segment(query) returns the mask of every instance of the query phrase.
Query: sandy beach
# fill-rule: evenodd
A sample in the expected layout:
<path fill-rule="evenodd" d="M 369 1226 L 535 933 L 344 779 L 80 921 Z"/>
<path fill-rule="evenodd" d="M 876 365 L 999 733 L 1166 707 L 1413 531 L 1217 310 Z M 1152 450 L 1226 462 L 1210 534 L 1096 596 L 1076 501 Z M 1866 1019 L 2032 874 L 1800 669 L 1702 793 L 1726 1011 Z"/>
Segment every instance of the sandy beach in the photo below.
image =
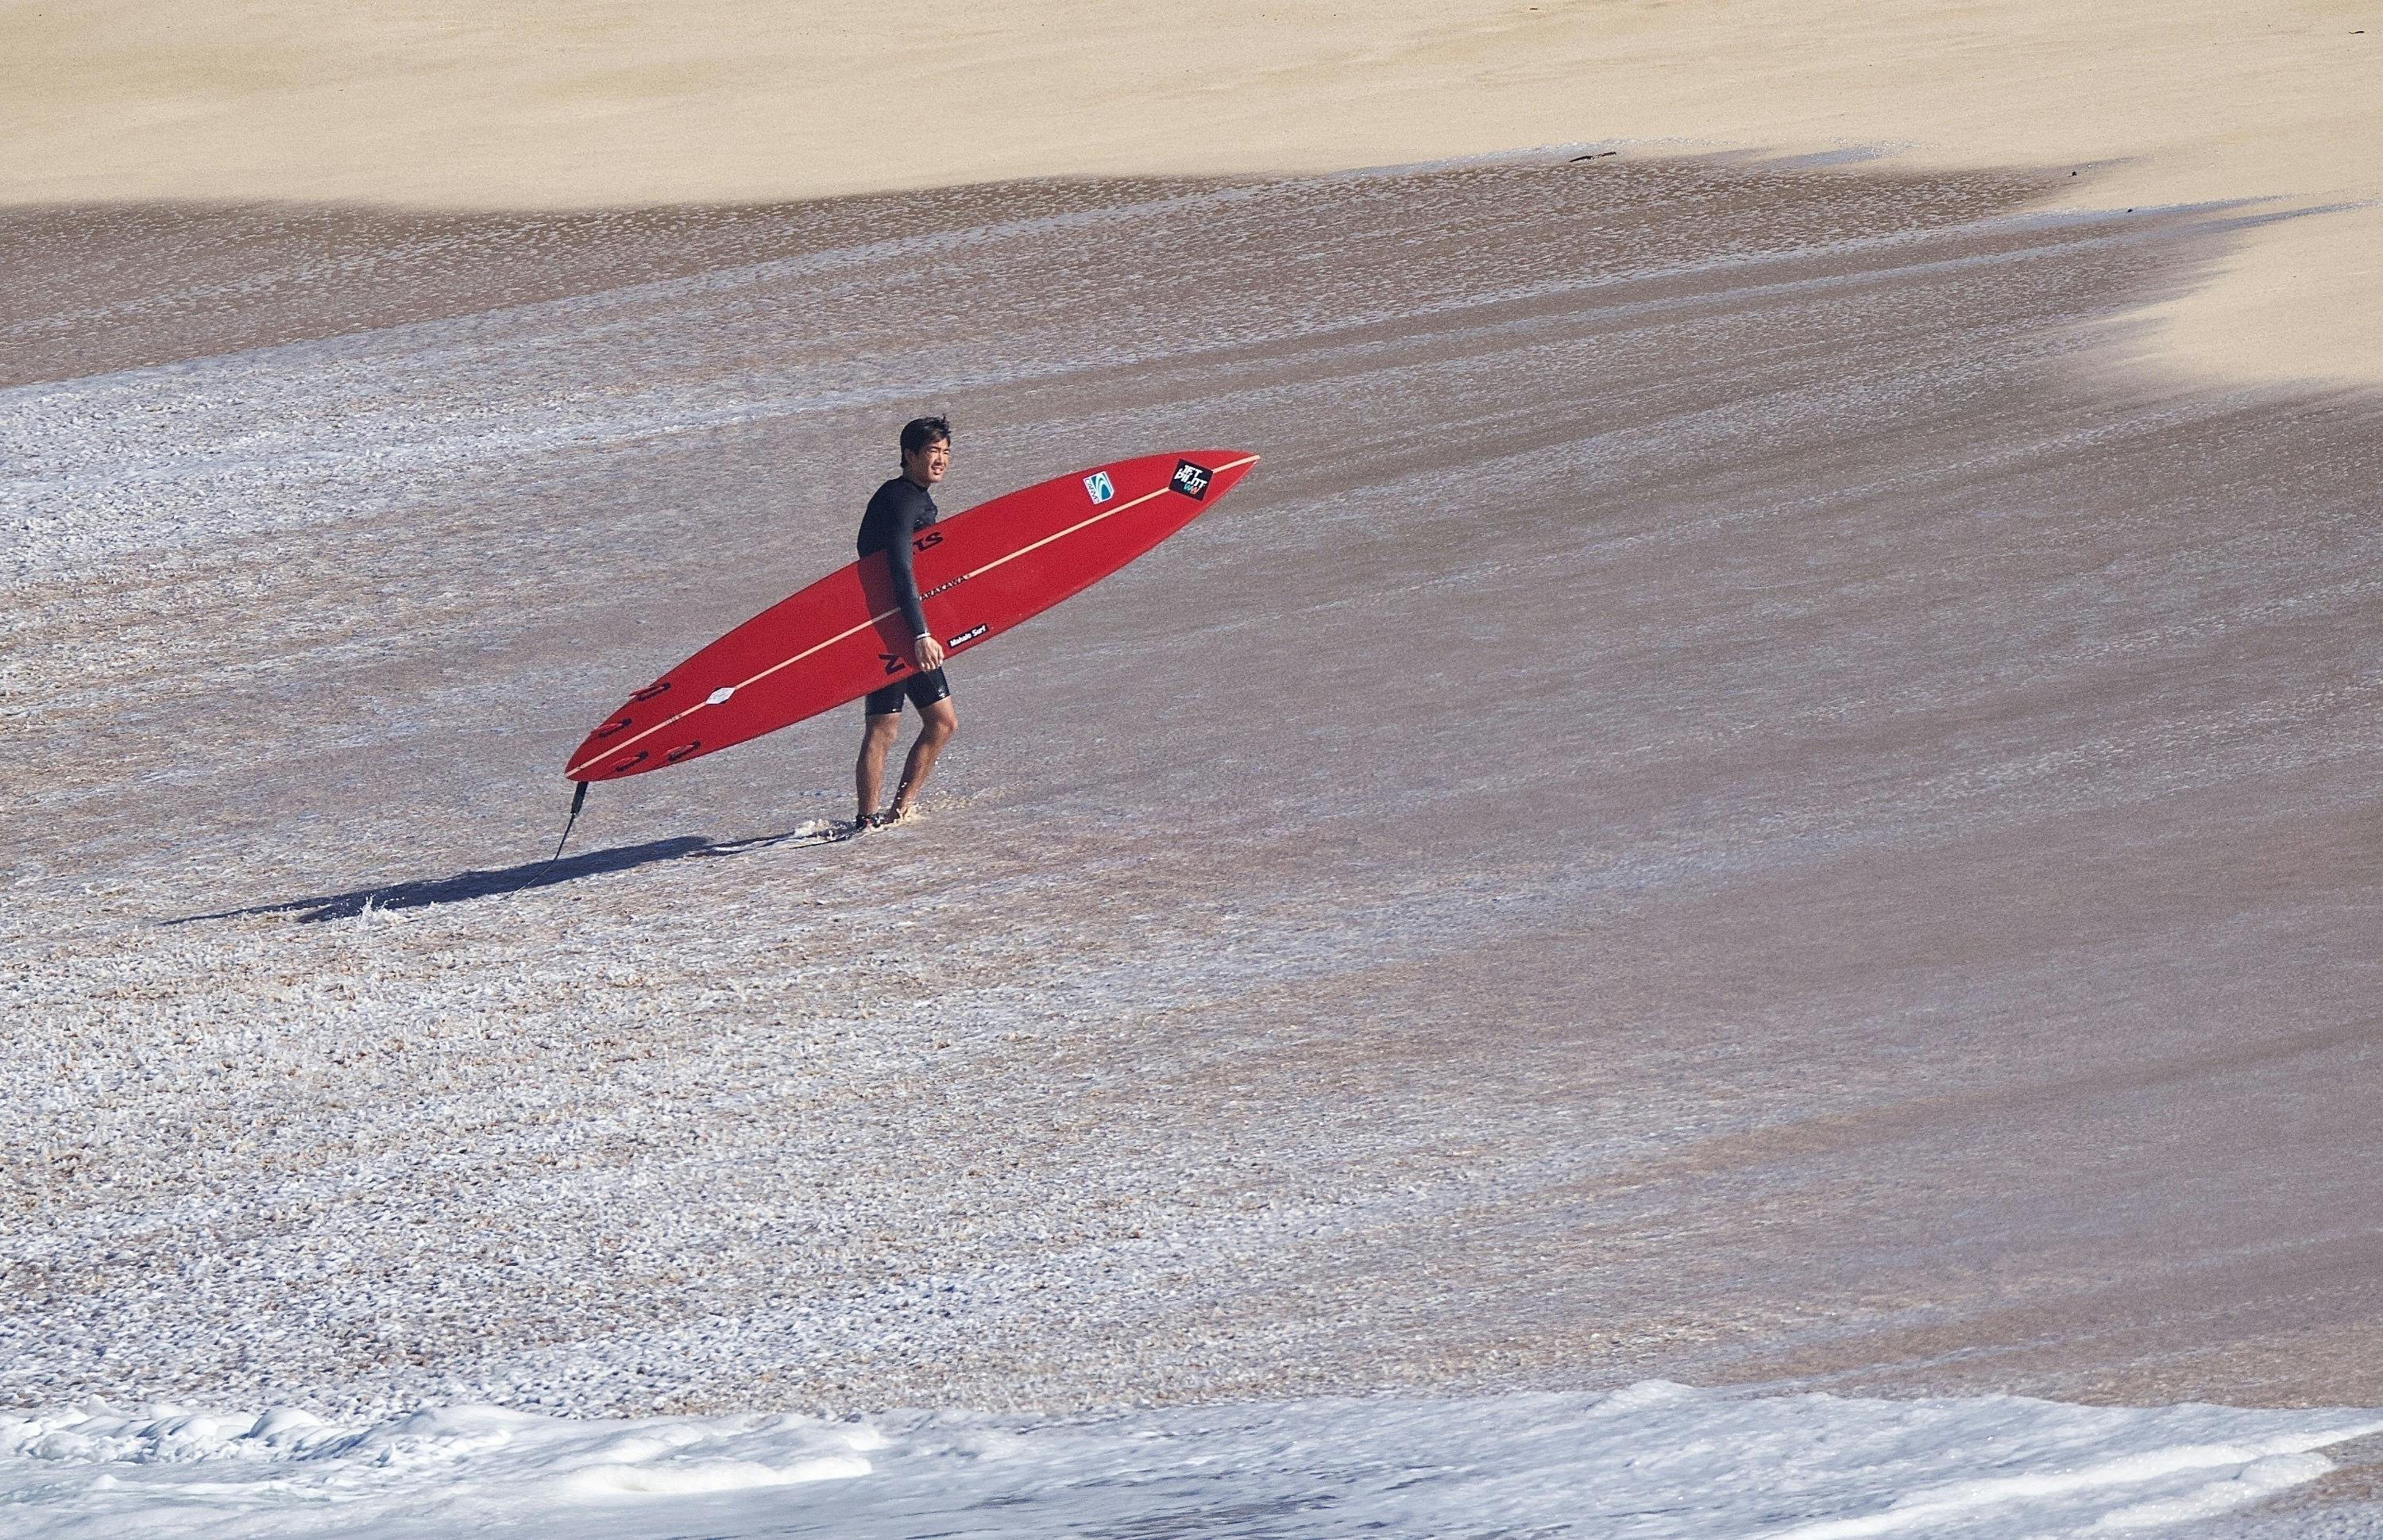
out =
<path fill-rule="evenodd" d="M 0 13 L 54 57 L 0 100 L 0 461 L 6 464 L 0 700 L 9 737 L 0 1409 L 160 1400 L 342 1420 L 341 1447 L 483 1448 L 481 1424 L 390 1421 L 473 1401 L 565 1418 L 1153 1413 L 1146 1436 L 1226 1451 L 1346 1435 L 1338 1397 L 1489 1398 L 1447 1418 L 1556 1524 L 1583 1498 L 1501 1442 L 1536 1418 L 1585 1448 L 1660 1406 L 1683 1448 L 1794 1438 L 1761 1397 L 1841 1396 L 1849 1469 L 1909 1469 L 1887 1507 L 1987 1491 L 1945 1534 L 2160 1522 L 2193 1534 L 2375 1533 L 2383 1226 L 2376 1188 L 2378 429 L 2359 212 L 2372 123 L 2355 11 L 1937 6 L 1889 27 L 1868 6 L 1555 6 L 1384 14 L 1359 38 L 1327 13 L 1045 7 L 875 31 L 754 6 L 662 40 L 632 13 L 399 14 L 352 36 L 241 11 L 236 62 L 162 9 Z M 1245 487 L 1147 560 L 956 667 L 963 730 L 917 824 L 843 841 L 855 726 L 843 714 L 597 795 L 562 861 L 562 757 L 624 689 L 842 560 L 900 420 L 932 409 L 958 425 L 949 509 L 1108 456 L 1206 442 L 1266 454 Z M 0 1418 L 0 1487 L 25 1460 L 315 1458 L 329 1434 Z M 816 1473 L 883 1460 L 837 1432 L 704 1424 L 680 1440 Z M 2105 1507 L 2053 1510 L 1956 1454 L 2015 1447 L 2112 1475 Z M 1695 1467 L 1677 1490 L 1776 1481 L 1774 1512 L 1854 1523 L 1779 1472 Z M 936 1490 L 945 1432 L 895 1421 L 881 1435 Z M 970 1432 L 1072 1470 L 1049 1427 Z M 1261 1406 L 1290 1421 L 1193 1425 L 1168 1409 Z M 1035 88 L 978 122 L 993 60 Z M 1908 1446 L 1911 1398 L 1957 1432 Z M 788 106 L 794 59 L 831 83 Z"/>
<path fill-rule="evenodd" d="M 2185 371 L 2237 380 L 2377 382 L 2383 376 L 2383 18 L 2366 0 L 2126 0 L 2080 7 L 2038 0 L 1722 0 L 1696 6 L 1652 0 L 1454 0 L 1369 6 L 1004 0 L 969 9 L 701 0 L 663 10 L 589 4 L 405 4 L 343 12 L 138 0 L 69 8 L 19 0 L 0 11 L 0 203 L 284 200 L 510 210 L 763 202 L 1050 176 L 1316 172 L 1550 145 L 1875 153 L 1927 167 L 2024 166 L 2058 174 L 2039 196 L 2049 206 L 2086 209 L 2239 201 L 2323 214 L 2261 228 L 2192 291 L 2156 308 L 2149 349 Z"/>

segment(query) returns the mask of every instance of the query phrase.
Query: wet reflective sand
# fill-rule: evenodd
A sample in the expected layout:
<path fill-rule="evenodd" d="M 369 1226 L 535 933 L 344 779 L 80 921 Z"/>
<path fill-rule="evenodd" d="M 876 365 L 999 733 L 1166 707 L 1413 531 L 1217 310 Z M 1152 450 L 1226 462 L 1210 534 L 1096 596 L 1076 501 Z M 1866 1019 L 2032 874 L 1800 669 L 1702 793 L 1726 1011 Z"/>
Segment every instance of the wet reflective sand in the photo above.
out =
<path fill-rule="evenodd" d="M 463 1391 L 576 1410 L 1081 1401 L 1673 1378 L 2166 1400 L 2378 1404 L 2377 617 L 2383 412 L 2370 397 L 2191 392 L 2129 369 L 2130 310 L 2196 283 L 2239 232 L 2239 210 L 2028 216 L 2032 179 L 1609 157 L 1254 182 L 1035 184 L 764 210 L 464 219 L 278 210 L 6 216 L 7 627 L 9 1288 L 0 1402 L 231 1388 L 379 1404 Z M 772 837 L 846 815 L 856 723 L 838 717 L 596 795 L 561 864 L 562 757 L 624 690 L 845 557 L 899 421 L 929 409 L 959 425 L 947 508 L 1129 451 L 1225 442 L 1266 457 L 1233 499 L 1148 560 L 959 666 L 960 733 L 919 825 L 844 844 Z"/>

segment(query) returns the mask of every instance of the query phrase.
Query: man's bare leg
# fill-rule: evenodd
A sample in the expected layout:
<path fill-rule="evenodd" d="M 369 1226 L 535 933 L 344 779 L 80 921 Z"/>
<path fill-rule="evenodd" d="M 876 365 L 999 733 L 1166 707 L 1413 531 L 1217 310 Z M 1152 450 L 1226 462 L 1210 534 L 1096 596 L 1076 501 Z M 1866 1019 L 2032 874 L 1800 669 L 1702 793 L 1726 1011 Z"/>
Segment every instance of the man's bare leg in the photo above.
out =
<path fill-rule="evenodd" d="M 866 715 L 864 735 L 856 766 L 857 821 L 864 822 L 877 810 L 886 759 L 898 733 L 899 709 L 894 712 Z"/>
<path fill-rule="evenodd" d="M 957 713 L 949 697 L 921 708 L 922 727 L 908 756 L 902 779 L 889 814 L 895 820 L 907 816 L 930 775 L 936 759 L 957 731 Z"/>

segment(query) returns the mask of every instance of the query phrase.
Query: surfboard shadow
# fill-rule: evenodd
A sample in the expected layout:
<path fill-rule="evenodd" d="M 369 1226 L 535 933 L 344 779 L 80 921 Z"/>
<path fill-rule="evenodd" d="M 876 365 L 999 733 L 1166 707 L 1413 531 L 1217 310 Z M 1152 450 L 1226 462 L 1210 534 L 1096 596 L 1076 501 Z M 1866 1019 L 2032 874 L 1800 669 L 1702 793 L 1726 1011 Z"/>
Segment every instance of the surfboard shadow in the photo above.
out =
<path fill-rule="evenodd" d="M 368 910 L 409 909 L 515 893 L 596 876 L 682 859 L 743 855 L 785 844 L 836 843 L 806 826 L 780 833 L 727 840 L 684 836 L 612 847 L 500 869 L 475 869 L 436 879 L 394 883 L 179 917 L 163 921 L 166 926 L 263 915 L 292 914 L 304 923 L 355 918 Z"/>

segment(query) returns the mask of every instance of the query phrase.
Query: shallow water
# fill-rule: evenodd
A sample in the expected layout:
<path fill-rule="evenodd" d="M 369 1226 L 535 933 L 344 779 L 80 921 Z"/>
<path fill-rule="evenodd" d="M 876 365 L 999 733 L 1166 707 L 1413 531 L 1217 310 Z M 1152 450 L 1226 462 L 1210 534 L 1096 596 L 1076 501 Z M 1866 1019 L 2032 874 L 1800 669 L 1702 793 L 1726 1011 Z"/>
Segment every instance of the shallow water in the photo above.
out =
<path fill-rule="evenodd" d="M 2021 176 L 1896 177 L 1749 164 L 1514 161 L 1266 183 L 1038 184 L 785 209 L 428 222 L 363 214 L 156 210 L 105 231 L 110 264 L 60 265 L 90 211 L 9 216 L 18 385 L 1 393 L 11 853 L 4 969 L 11 1212 L 0 1403 L 167 1395 L 364 1414 L 450 1398 L 603 1414 L 1615 1386 L 1648 1374 L 1930 1390 L 2383 1406 L 2374 1128 L 2378 410 L 2368 399 L 2196 394 L 2128 368 L 2129 314 L 2224 258 L 2234 213 L 2031 216 Z M 597 794 L 561 868 L 562 757 L 624 689 L 842 559 L 898 422 L 932 409 L 959 424 L 948 508 L 1120 453 L 1220 442 L 1266 455 L 1234 498 L 1138 566 L 965 661 L 961 733 L 917 826 L 843 844 L 796 834 L 844 814 L 855 723 L 834 719 Z"/>
<path fill-rule="evenodd" d="M 24 1540 L 117 1534 L 126 1522 L 156 1538 L 490 1533 L 616 1537 L 1131 1535 L 1597 1535 L 1633 1540 L 1744 1534 L 1798 1540 L 1909 1534 L 1968 1539 L 2155 1530 L 2226 1513 L 2323 1473 L 2330 1463 L 2315 1450 L 2383 1428 L 2377 1412 L 2072 1407 L 2006 1397 L 1887 1402 L 1831 1398 L 1751 1398 L 1650 1381 L 1608 1396 L 1541 1394 L 1459 1400 L 1319 1400 L 1049 1417 L 908 1412 L 831 1422 L 783 1416 L 574 1423 L 477 1406 L 425 1411 L 373 1425 L 335 1424 L 287 1411 L 254 1416 L 100 1409 L 0 1421 L 0 1491 Z"/>

